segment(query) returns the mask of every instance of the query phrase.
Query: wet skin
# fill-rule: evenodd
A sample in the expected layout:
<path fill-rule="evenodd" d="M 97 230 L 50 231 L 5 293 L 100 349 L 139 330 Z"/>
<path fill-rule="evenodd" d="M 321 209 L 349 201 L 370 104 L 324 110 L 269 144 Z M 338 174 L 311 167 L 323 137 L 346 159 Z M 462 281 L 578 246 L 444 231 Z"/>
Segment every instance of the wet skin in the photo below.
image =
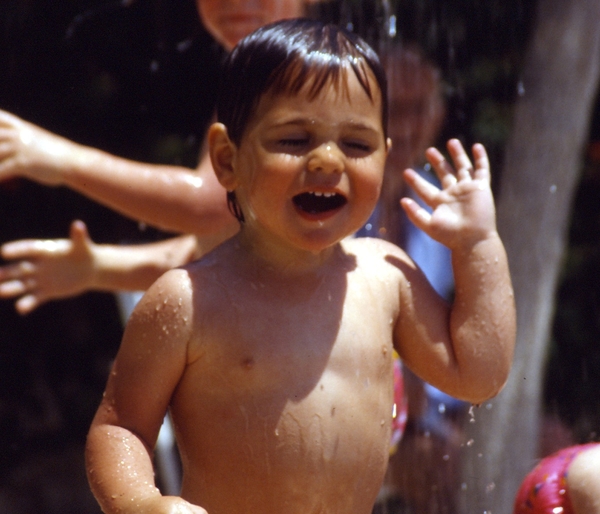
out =
<path fill-rule="evenodd" d="M 442 194 L 409 173 L 407 180 L 439 208 L 429 217 L 409 201 L 405 206 L 416 223 L 448 242 L 456 253 L 457 302 L 451 311 L 401 249 L 378 239 L 343 240 L 365 222 L 377 199 L 388 149 L 381 125 L 381 101 L 377 94 L 370 100 L 351 72 L 343 75 L 345 87 L 328 86 L 313 100 L 302 89 L 295 98 L 264 95 L 238 146 L 231 143 L 223 126 L 215 123 L 209 133 L 210 155 L 220 184 L 235 191 L 246 218 L 240 233 L 195 263 L 166 273 L 151 287 L 131 316 L 101 405 L 88 436 L 87 461 L 90 483 L 105 512 L 224 514 L 243 513 L 304 513 L 370 514 L 387 464 L 392 408 L 392 346 L 419 376 L 457 397 L 476 402 L 497 393 L 507 376 L 514 340 L 513 305 L 505 255 L 495 231 L 487 165 L 483 149 L 478 149 L 475 173 L 468 172 L 471 163 L 457 141 L 451 144 L 454 162 L 462 168 L 456 173 L 435 151 L 428 154 L 446 187 Z M 184 466 L 182 498 L 162 497 L 154 486 L 151 453 L 166 409 L 170 407 Z"/>

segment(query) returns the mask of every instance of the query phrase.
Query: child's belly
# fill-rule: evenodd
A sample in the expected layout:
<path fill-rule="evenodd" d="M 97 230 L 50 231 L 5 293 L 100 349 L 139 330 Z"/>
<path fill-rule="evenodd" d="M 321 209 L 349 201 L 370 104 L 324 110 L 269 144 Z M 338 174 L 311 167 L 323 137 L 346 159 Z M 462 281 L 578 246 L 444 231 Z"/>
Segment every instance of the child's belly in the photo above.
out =
<path fill-rule="evenodd" d="M 197 429 L 178 433 L 184 464 L 184 497 L 203 507 L 211 514 L 259 513 L 263 514 L 326 513 L 369 514 L 387 465 L 392 408 L 392 373 L 373 378 L 373 374 L 356 372 L 352 377 L 342 377 L 327 369 L 315 385 L 289 388 L 250 389 L 240 393 L 244 388 L 230 388 L 230 394 L 201 399 L 194 411 L 174 409 L 175 424 L 179 416 L 192 416 L 194 421 L 184 423 Z M 216 390 L 226 390 L 221 383 Z"/>

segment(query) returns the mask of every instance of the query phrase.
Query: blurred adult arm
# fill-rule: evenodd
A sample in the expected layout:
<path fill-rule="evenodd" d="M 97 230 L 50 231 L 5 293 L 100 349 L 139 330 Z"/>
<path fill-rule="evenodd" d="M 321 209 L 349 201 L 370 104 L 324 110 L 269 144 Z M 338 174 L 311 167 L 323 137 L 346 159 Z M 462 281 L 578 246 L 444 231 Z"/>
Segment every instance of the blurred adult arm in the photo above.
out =
<path fill-rule="evenodd" d="M 68 239 L 46 240 L 23 240 L 6 243 L 0 249 L 2 257 L 11 262 L 0 267 L 0 298 L 16 298 L 15 308 L 22 316 L 29 313 L 47 301 L 71 297 L 90 290 L 102 291 L 145 290 L 167 270 L 191 261 L 197 256 L 211 250 L 220 240 L 199 240 L 190 234 L 155 243 L 135 245 L 97 245 L 90 239 L 86 225 L 81 221 L 73 221 Z"/>
<path fill-rule="evenodd" d="M 228 211 L 225 196 L 225 191 L 216 179 L 208 156 L 201 160 L 196 170 L 177 166 L 148 164 L 118 157 L 97 149 L 81 145 L 47 131 L 10 113 L 0 110 L 0 181 L 20 177 L 48 186 L 62 186 L 67 187 L 122 214 L 166 231 L 194 234 L 202 236 L 225 230 L 233 230 L 237 223 Z"/>

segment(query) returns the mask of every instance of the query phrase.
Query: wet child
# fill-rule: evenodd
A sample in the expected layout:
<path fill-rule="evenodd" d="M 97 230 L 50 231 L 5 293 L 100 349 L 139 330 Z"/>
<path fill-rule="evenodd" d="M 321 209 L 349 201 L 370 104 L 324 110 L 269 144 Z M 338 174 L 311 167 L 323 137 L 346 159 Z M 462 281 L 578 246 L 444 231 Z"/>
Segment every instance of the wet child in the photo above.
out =
<path fill-rule="evenodd" d="M 164 274 L 148 291 L 131 316 L 101 404 L 88 435 L 87 465 L 90 484 L 105 513 L 314 513 L 365 514 L 370 513 L 387 465 L 392 407 L 392 348 L 416 374 L 451 395 L 477 404 L 499 392 L 507 377 L 513 352 L 515 325 L 512 292 L 505 251 L 496 231 L 487 157 L 482 145 L 474 145 L 474 167 L 456 139 L 447 144 L 454 167 L 434 148 L 427 154 L 442 183 L 441 191 L 408 169 L 406 179 L 434 211 L 430 215 L 409 198 L 402 202 L 412 222 L 452 250 L 456 290 L 453 306 L 446 304 L 402 250 L 382 240 L 346 238 L 365 223 L 378 198 L 388 149 L 385 75 L 376 55 L 362 40 L 336 27 L 305 20 L 292 20 L 263 28 L 243 40 L 228 57 L 218 107 L 218 122 L 209 131 L 209 151 L 215 172 L 241 225 L 239 233 L 200 260 Z M 152 449 L 166 409 L 171 411 L 184 470 L 181 497 L 162 497 L 153 482 Z"/>

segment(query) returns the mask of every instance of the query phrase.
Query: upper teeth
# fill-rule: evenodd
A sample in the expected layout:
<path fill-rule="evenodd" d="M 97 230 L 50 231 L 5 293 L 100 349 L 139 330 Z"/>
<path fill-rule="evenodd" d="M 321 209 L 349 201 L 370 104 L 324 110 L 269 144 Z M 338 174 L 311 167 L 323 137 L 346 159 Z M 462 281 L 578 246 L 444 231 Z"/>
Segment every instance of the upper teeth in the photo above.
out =
<path fill-rule="evenodd" d="M 310 193 L 318 197 L 322 196 L 329 197 L 333 196 L 337 193 L 329 192 L 312 192 Z"/>

